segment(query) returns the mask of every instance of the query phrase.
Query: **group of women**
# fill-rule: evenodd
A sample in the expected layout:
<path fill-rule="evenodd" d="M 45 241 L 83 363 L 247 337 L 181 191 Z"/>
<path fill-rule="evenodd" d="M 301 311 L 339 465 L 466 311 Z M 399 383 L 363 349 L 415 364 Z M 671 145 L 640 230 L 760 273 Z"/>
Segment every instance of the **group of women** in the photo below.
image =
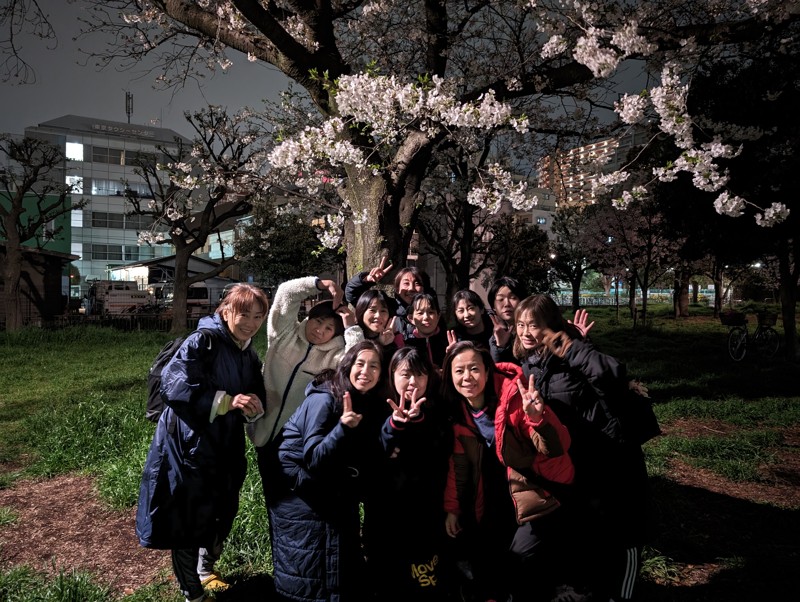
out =
<path fill-rule="evenodd" d="M 474 291 L 459 291 L 452 300 L 454 327 L 448 331 L 426 274 L 414 268 L 399 269 L 391 296 L 373 287 L 393 269 L 383 263 L 351 279 L 344 290 L 331 281 L 307 276 L 279 286 L 270 309 L 261 289 L 245 284 L 234 286 L 213 316 L 202 319 L 199 328 L 219 331 L 209 342 L 200 330 L 191 335 L 163 371 L 162 394 L 167 408 L 160 419 L 145 466 L 137 515 L 137 532 L 142 545 L 171 549 L 174 572 L 187 602 L 203 601 L 212 589 L 226 586 L 213 567 L 234 519 L 245 471 L 245 429 L 255 447 L 268 511 L 276 594 L 300 602 L 388 600 L 548 601 L 568 590 L 573 600 L 632 600 L 645 525 L 647 476 L 640 447 L 608 438 L 604 396 L 615 395 L 626 380 L 623 366 L 588 343 L 590 324 L 584 311 L 568 322 L 548 295 L 531 296 L 512 278 L 499 278 L 488 293 L 490 311 Z M 266 318 L 268 345 L 263 371 L 250 342 Z M 316 304 L 304 320 L 297 317 L 303 300 L 326 290 L 333 299 Z"/>

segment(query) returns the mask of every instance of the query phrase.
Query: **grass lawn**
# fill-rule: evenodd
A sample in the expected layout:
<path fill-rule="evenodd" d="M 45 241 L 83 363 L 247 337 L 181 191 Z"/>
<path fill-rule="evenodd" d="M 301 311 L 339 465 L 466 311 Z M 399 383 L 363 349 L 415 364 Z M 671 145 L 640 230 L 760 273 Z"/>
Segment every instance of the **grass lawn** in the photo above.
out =
<path fill-rule="evenodd" d="M 745 600 L 753 588 L 745 587 L 741 599 L 727 583 L 749 578 L 761 559 L 748 557 L 747 546 L 731 546 L 730 554 L 702 543 L 704 528 L 698 516 L 713 518 L 707 509 L 723 503 L 741 507 L 739 514 L 790 528 L 798 523 L 798 505 L 762 504 L 693 490 L 674 478 L 675 467 L 735 486 L 768 486 L 789 446 L 786 433 L 797 433 L 800 422 L 800 394 L 797 365 L 748 354 L 742 363 L 731 362 L 726 351 L 727 329 L 711 317 L 709 309 L 695 306 L 688 320 L 673 320 L 670 306 L 652 306 L 650 327 L 633 332 L 626 310 L 608 307 L 588 308 L 597 324 L 590 335 L 598 347 L 626 362 L 630 375 L 647 384 L 666 434 L 645 445 L 654 490 L 658 532 L 646 555 L 643 590 L 646 600 Z M 154 426 L 144 419 L 147 368 L 169 335 L 155 332 L 122 332 L 100 327 L 73 327 L 57 331 L 30 330 L 14 334 L 0 333 L 0 487 L 10 487 L 17 479 L 76 473 L 92 474 L 105 502 L 115 508 L 129 508 L 135 504 L 141 471 Z M 251 449 L 251 468 L 243 490 L 239 516 L 219 567 L 224 575 L 242 579 L 266 574 L 271 570 L 264 504 Z M 0 567 L 0 600 L 27 602 L 35 600 L 114 600 L 116 596 L 85 575 L 60 575 L 56 580 L 44 578 L 27 567 Z M 720 574 L 709 583 L 694 586 L 685 579 L 685 567 L 703 561 L 713 549 Z M 178 601 L 175 591 L 160 584 L 128 596 L 126 600 Z M 3 528 L 17 520 L 14 509 L 0 507 L 0 547 L 3 543 Z M 783 553 L 797 565 L 797 546 Z M 257 348 L 263 357 L 264 335 L 258 337 Z M 783 334 L 780 320 L 776 329 Z"/>

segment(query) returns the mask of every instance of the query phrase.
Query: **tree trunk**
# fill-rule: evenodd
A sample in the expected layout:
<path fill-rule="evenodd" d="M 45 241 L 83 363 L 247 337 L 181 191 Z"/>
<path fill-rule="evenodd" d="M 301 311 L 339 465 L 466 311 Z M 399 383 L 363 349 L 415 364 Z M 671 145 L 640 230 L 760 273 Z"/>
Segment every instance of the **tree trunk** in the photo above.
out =
<path fill-rule="evenodd" d="M 779 293 L 781 304 L 781 312 L 784 329 L 784 345 L 785 357 L 791 361 L 797 361 L 797 343 L 796 310 L 798 279 L 800 275 L 800 266 L 797 265 L 798 253 L 794 253 L 794 262 L 790 259 L 791 252 L 787 245 L 781 244 L 781 251 L 778 256 L 779 260 L 779 278 L 780 282 Z M 800 243 L 796 244 L 792 243 L 796 251 Z"/>
<path fill-rule="evenodd" d="M 582 278 L 580 278 L 571 280 L 572 292 L 572 307 L 573 311 L 577 311 L 580 306 L 580 289 Z"/>
<path fill-rule="evenodd" d="M 714 305 L 713 314 L 714 318 L 719 318 L 722 308 L 724 290 L 723 289 L 723 270 L 720 264 L 715 262 L 712 271 L 712 280 L 714 284 Z"/>
<path fill-rule="evenodd" d="M 354 219 L 345 223 L 344 234 L 344 246 L 347 258 L 346 265 L 348 274 L 355 275 L 379 264 L 382 250 L 386 245 L 386 241 L 381 235 L 381 218 L 388 194 L 386 182 L 380 177 L 349 173 L 348 182 L 342 194 L 345 201 L 352 209 Z M 396 268 L 405 263 L 396 249 L 387 248 L 389 258 Z M 393 246 L 397 246 L 398 228 L 389 223 L 389 229 L 384 229 L 392 239 Z"/>
<path fill-rule="evenodd" d="M 6 245 L 5 265 L 3 271 L 5 320 L 5 327 L 6 331 L 11 332 L 20 330 L 23 325 L 23 319 L 20 302 L 20 288 L 22 261 L 23 259 L 21 246 L 8 241 Z"/>
<path fill-rule="evenodd" d="M 689 318 L 689 287 L 691 275 L 686 266 L 682 266 L 676 276 L 675 281 L 675 303 L 674 312 L 675 318 Z"/>
<path fill-rule="evenodd" d="M 191 247 L 176 248 L 175 261 L 175 268 L 173 288 L 172 311 L 172 322 L 171 333 L 177 335 L 184 333 L 188 328 L 187 302 L 188 292 L 188 264 L 191 257 Z"/>

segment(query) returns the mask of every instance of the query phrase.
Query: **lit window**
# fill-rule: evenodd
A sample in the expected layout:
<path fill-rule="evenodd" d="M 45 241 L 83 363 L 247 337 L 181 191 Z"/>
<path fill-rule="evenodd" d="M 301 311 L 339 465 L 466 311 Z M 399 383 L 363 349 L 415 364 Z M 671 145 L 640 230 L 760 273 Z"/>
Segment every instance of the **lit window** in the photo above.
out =
<path fill-rule="evenodd" d="M 83 178 L 79 176 L 66 176 L 65 183 L 72 188 L 71 189 L 70 192 L 74 194 L 83 194 Z"/>
<path fill-rule="evenodd" d="M 547 223 L 547 221 L 545 217 L 540 216 L 536 218 L 536 223 L 539 225 L 543 225 Z"/>
<path fill-rule="evenodd" d="M 66 142 L 66 158 L 69 160 L 80 161 L 84 161 L 84 151 L 83 144 L 79 143 Z"/>

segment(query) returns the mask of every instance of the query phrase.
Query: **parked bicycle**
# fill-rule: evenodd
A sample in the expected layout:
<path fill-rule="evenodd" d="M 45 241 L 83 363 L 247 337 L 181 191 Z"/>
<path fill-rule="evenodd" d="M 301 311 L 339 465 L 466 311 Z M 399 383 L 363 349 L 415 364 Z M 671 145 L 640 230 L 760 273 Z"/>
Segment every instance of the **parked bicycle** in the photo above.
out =
<path fill-rule="evenodd" d="M 767 358 L 772 358 L 778 351 L 780 344 L 780 338 L 778 332 L 773 328 L 777 319 L 777 313 L 764 311 L 757 314 L 758 325 L 751 335 L 748 328 L 748 317 L 742 312 L 730 312 L 719 314 L 722 324 L 729 327 L 729 331 L 727 347 L 730 356 L 733 361 L 741 361 L 747 352 L 748 346 L 754 347 L 759 354 Z"/>

